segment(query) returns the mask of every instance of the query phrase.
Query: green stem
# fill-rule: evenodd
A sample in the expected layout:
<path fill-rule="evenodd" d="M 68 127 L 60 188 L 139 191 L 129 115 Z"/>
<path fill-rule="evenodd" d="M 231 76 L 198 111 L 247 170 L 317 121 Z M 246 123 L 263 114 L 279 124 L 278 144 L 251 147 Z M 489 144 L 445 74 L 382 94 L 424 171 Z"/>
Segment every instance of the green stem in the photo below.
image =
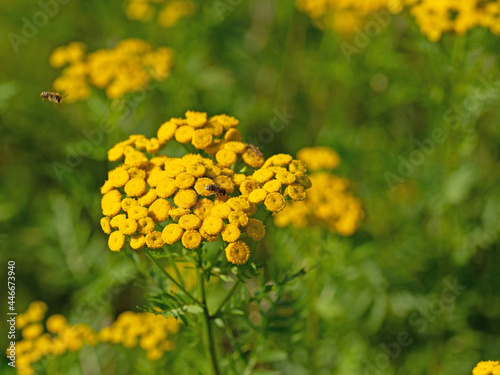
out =
<path fill-rule="evenodd" d="M 202 256 L 200 252 L 198 262 L 198 280 L 200 293 L 202 301 L 201 307 L 203 308 L 203 316 L 205 321 L 206 339 L 206 344 L 207 350 L 210 356 L 210 360 L 212 369 L 212 373 L 215 375 L 221 375 L 218 367 L 217 358 L 215 350 L 215 343 L 212 326 L 212 322 L 208 310 L 205 288 L 204 270 L 203 267 Z"/>
<path fill-rule="evenodd" d="M 213 317 L 217 316 L 217 315 L 225 304 L 228 302 L 240 284 L 240 280 L 238 278 L 235 282 L 235 283 L 221 304 L 217 309 L 215 313 L 211 316 Z M 254 242 L 251 249 L 251 254 L 254 254 L 259 241 L 254 241 Z M 272 214 L 270 210 L 266 215 L 263 221 L 264 224 Z"/>
<path fill-rule="evenodd" d="M 170 255 L 169 258 L 172 263 L 172 265 L 175 271 L 179 281 L 182 286 L 185 287 L 185 284 L 184 279 L 178 268 L 176 264 L 175 259 L 174 257 Z"/>
<path fill-rule="evenodd" d="M 236 290 L 239 286 L 239 279 L 237 279 L 234 284 L 233 286 L 221 304 L 217 309 L 215 313 L 211 316 L 213 317 L 217 316 L 220 311 L 224 305 L 228 302 Z"/>
<path fill-rule="evenodd" d="M 194 302 L 199 305 L 201 305 L 199 301 L 192 295 L 170 275 L 157 261 L 151 254 L 149 250 L 143 250 L 150 259 L 164 275 L 165 276 L 171 281 Z"/>

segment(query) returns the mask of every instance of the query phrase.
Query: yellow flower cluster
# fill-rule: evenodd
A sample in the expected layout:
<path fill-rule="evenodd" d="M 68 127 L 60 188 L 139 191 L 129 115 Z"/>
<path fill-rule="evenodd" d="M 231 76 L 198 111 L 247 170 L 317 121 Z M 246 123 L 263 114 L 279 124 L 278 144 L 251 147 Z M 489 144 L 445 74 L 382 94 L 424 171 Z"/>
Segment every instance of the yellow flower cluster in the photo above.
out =
<path fill-rule="evenodd" d="M 83 344 L 90 345 L 96 345 L 98 341 L 97 335 L 87 324 L 79 324 L 73 325 L 69 324 L 64 316 L 58 314 L 50 316 L 45 323 L 46 333 L 42 321 L 47 310 L 47 306 L 44 302 L 36 301 L 30 304 L 27 310 L 16 317 L 16 328 L 22 330 L 21 333 L 23 339 L 16 344 L 16 366 L 18 375 L 31 375 L 36 373 L 32 365 L 39 361 L 45 356 L 59 356 L 64 354 L 69 351 L 74 352 L 80 350 Z"/>
<path fill-rule="evenodd" d="M 61 75 L 54 81 L 53 86 L 56 91 L 67 95 L 66 101 L 73 102 L 87 99 L 91 94 L 90 84 L 105 90 L 108 97 L 114 99 L 135 91 L 144 90 L 149 82 L 153 79 L 159 81 L 166 79 L 169 75 L 173 64 L 173 51 L 166 47 L 160 47 L 154 50 L 147 42 L 133 38 L 120 41 L 113 49 L 102 49 L 85 55 L 86 47 L 84 43 L 75 42 L 56 48 L 52 53 L 49 61 L 52 66 L 57 68 L 66 66 Z"/>
<path fill-rule="evenodd" d="M 75 352 L 80 350 L 84 344 L 92 346 L 105 342 L 120 344 L 126 348 L 132 348 L 138 345 L 147 352 L 147 357 L 151 360 L 158 360 L 163 356 L 164 352 L 173 350 L 176 344 L 168 338 L 178 332 L 179 324 L 175 318 L 149 313 L 137 313 L 129 311 L 122 313 L 112 325 L 104 328 L 98 333 L 91 329 L 88 325 L 81 323 L 74 325 L 69 324 L 64 316 L 59 314 L 51 315 L 45 322 L 45 329 L 42 323 L 48 306 L 42 301 L 35 301 L 30 304 L 27 310 L 16 317 L 16 328 L 21 330 L 22 340 L 16 343 L 15 351 L 17 374 L 22 375 L 31 375 L 36 373 L 32 365 L 39 361 L 45 356 L 61 356 L 68 352 Z M 6 356 L 10 355 L 8 348 Z"/>
<path fill-rule="evenodd" d="M 111 326 L 103 328 L 99 333 L 99 338 L 100 342 L 107 342 L 115 344 L 120 344 L 127 348 L 141 347 L 146 353 L 149 360 L 158 360 L 163 357 L 164 352 L 173 350 L 176 344 L 171 340 L 169 340 L 170 336 L 176 334 L 179 329 L 179 323 L 175 318 L 149 313 L 138 313 L 127 311 L 119 315 L 117 319 Z"/>
<path fill-rule="evenodd" d="M 442 0 L 438 1 L 428 0 L 297 0 L 298 9 L 308 14 L 320 28 L 333 29 L 340 32 L 349 33 L 354 32 L 357 27 L 362 28 L 364 22 L 368 22 L 368 16 L 373 12 L 387 10 L 394 14 L 399 13 L 406 7 L 415 18 L 423 33 L 432 41 L 438 41 L 444 32 L 454 32 L 458 34 L 463 34 L 473 27 L 480 26 L 488 28 L 496 35 L 500 35 L 500 24 L 498 20 L 500 16 L 500 2 L 493 0 L 480 1 L 476 0 Z"/>
<path fill-rule="evenodd" d="M 298 228 L 309 226 L 327 226 L 330 230 L 345 236 L 351 235 L 359 226 L 364 214 L 360 202 L 348 192 L 349 182 L 345 179 L 336 176 L 329 171 L 320 171 L 323 169 L 332 170 L 339 164 L 340 158 L 334 150 L 324 147 L 313 147 L 301 149 L 298 153 L 298 159 L 304 162 L 312 173 L 309 177 L 313 187 L 308 191 L 306 199 L 299 202 L 292 202 L 281 212 L 274 216 L 274 223 L 281 228 L 290 224 Z"/>
<path fill-rule="evenodd" d="M 129 0 L 126 6 L 125 12 L 127 17 L 130 19 L 139 21 L 146 22 L 153 18 L 155 12 L 155 8 L 154 4 L 161 4 L 162 7 L 157 16 L 158 24 L 163 27 L 168 28 L 175 26 L 180 19 L 192 16 L 195 11 L 195 5 L 192 1 L 172 0 Z"/>
<path fill-rule="evenodd" d="M 481 361 L 483 362 L 479 362 L 472 372 L 473 375 L 500 375 L 500 362 L 498 361 Z"/>
<path fill-rule="evenodd" d="M 186 249 L 195 249 L 204 241 L 213 242 L 220 238 L 228 244 L 225 251 L 228 261 L 235 264 L 245 264 L 250 256 L 249 246 L 240 239 L 245 236 L 257 241 L 265 236 L 264 224 L 253 216 L 260 204 L 271 212 L 279 212 L 285 208 L 285 197 L 296 201 L 305 199 L 305 191 L 311 184 L 306 174 L 305 164 L 285 154 L 275 155 L 266 160 L 258 150 L 248 146 L 241 141 L 241 134 L 236 128 L 239 120 L 222 114 L 208 119 L 206 113 L 187 111 L 185 118 L 173 118 L 161 125 L 155 138 L 149 139 L 141 135 L 135 135 L 111 148 L 108 152 L 109 161 L 123 160 L 123 164 L 108 173 L 108 179 L 101 189 L 102 196 L 101 204 L 104 216 L 101 220 L 101 228 L 109 235 L 108 246 L 113 251 L 121 251 L 128 238 L 131 249 L 138 249 L 144 246 L 154 249 L 180 242 Z M 205 151 L 209 157 L 203 157 L 198 154 L 188 154 L 180 158 L 156 155 L 169 142 L 174 140 L 184 144 L 189 143 L 196 148 Z"/>

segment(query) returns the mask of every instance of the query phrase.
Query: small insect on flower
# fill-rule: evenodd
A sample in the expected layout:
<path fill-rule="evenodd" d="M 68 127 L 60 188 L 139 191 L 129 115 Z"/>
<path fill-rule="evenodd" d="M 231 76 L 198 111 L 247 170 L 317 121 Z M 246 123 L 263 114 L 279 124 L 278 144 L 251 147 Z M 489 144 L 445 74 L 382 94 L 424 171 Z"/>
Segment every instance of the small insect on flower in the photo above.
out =
<path fill-rule="evenodd" d="M 251 150 L 259 157 L 263 157 L 263 155 L 261 151 L 257 149 L 254 145 L 250 144 L 247 144 L 246 148 Z"/>
<path fill-rule="evenodd" d="M 43 100 L 47 100 L 54 103 L 61 103 L 63 96 L 56 92 L 53 92 L 45 91 L 41 93 L 40 96 L 42 99 Z"/>
<path fill-rule="evenodd" d="M 211 185 L 207 185 L 205 189 L 208 191 L 214 192 L 219 196 L 223 196 L 227 194 L 226 190 L 214 184 L 209 184 Z"/>

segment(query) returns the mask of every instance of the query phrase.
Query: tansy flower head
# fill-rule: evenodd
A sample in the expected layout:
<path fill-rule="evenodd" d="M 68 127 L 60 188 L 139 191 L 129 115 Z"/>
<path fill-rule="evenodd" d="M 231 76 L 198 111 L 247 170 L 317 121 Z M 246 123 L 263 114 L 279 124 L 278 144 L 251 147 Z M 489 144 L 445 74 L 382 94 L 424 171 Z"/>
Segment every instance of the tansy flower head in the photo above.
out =
<path fill-rule="evenodd" d="M 180 240 L 184 232 L 182 228 L 179 224 L 169 224 L 163 229 L 162 234 L 162 239 L 168 244 L 172 244 Z"/>
<path fill-rule="evenodd" d="M 152 231 L 146 235 L 145 241 L 147 246 L 150 248 L 156 249 L 161 248 L 164 244 L 164 242 L 162 238 L 162 233 L 158 231 Z"/>
<path fill-rule="evenodd" d="M 22 330 L 22 335 L 23 339 L 34 339 L 38 337 L 42 334 L 43 330 L 43 326 L 40 324 L 31 324 L 27 326 Z"/>
<path fill-rule="evenodd" d="M 249 201 L 249 202 L 257 204 L 264 202 L 265 199 L 268 193 L 265 189 L 259 188 L 258 189 L 251 191 L 248 197 Z"/>
<path fill-rule="evenodd" d="M 226 242 L 234 242 L 238 240 L 241 234 L 241 232 L 237 224 L 229 224 L 224 227 L 224 228 L 222 232 L 222 239 Z"/>
<path fill-rule="evenodd" d="M 182 243 L 185 248 L 189 249 L 193 249 L 199 246 L 201 242 L 201 236 L 199 232 L 195 230 L 187 230 L 182 236 Z"/>
<path fill-rule="evenodd" d="M 46 322 L 46 327 L 49 332 L 54 333 L 58 333 L 62 331 L 66 326 L 67 322 L 66 318 L 62 315 L 58 314 L 56 314 L 49 317 Z"/>
<path fill-rule="evenodd" d="M 252 179 L 260 183 L 264 183 L 270 180 L 274 176 L 274 172 L 271 169 L 267 168 L 262 168 L 260 169 L 255 171 L 252 176 Z"/>
<path fill-rule="evenodd" d="M 129 197 L 122 199 L 121 206 L 123 211 L 127 212 L 132 206 L 137 205 L 139 204 L 137 200 L 133 198 L 127 198 Z"/>
<path fill-rule="evenodd" d="M 119 226 L 119 231 L 125 235 L 134 235 L 138 228 L 138 224 L 136 220 L 132 219 L 128 218 L 130 219 L 125 219 Z"/>
<path fill-rule="evenodd" d="M 206 232 L 205 232 L 203 228 L 201 228 L 200 227 L 199 232 L 203 238 L 204 239 L 209 242 L 214 242 L 218 240 L 220 236 L 219 234 L 213 235 L 211 235 Z"/>
<path fill-rule="evenodd" d="M 254 219 L 249 219 L 248 222 L 247 227 L 246 225 L 245 230 L 249 237 L 257 241 L 261 240 L 265 235 L 265 229 L 263 224 L 260 220 Z"/>
<path fill-rule="evenodd" d="M 286 205 L 284 199 L 282 195 L 276 192 L 272 192 L 267 195 L 264 201 L 266 208 L 270 211 L 274 212 L 278 212 L 284 209 Z"/>
<path fill-rule="evenodd" d="M 146 238 L 145 236 L 141 234 L 137 234 L 137 235 L 132 236 L 130 240 L 130 247 L 135 250 L 142 248 L 146 243 Z"/>
<path fill-rule="evenodd" d="M 211 215 L 215 217 L 218 217 L 223 219 L 227 219 L 232 210 L 232 208 L 226 203 L 219 203 L 215 205 L 214 206 L 211 211 Z"/>
<path fill-rule="evenodd" d="M 110 217 L 102 217 L 100 221 L 101 227 L 104 233 L 109 234 L 111 233 Z"/>
<path fill-rule="evenodd" d="M 121 224 L 123 222 L 126 220 L 126 215 L 124 214 L 120 214 L 115 216 L 110 220 L 110 223 L 111 227 L 116 228 L 118 228 Z"/>
<path fill-rule="evenodd" d="M 297 201 L 301 201 L 305 199 L 306 197 L 306 193 L 304 187 L 298 184 L 292 184 L 285 189 L 285 195 L 289 195 L 292 200 Z"/>
<path fill-rule="evenodd" d="M 192 145 L 198 149 L 205 149 L 211 145 L 213 140 L 213 137 L 209 130 L 204 129 L 200 129 L 195 131 L 192 137 Z"/>
<path fill-rule="evenodd" d="M 472 372 L 472 375 L 496 375 L 500 374 L 500 362 L 498 361 L 493 361 L 489 360 L 491 361 L 485 361 L 479 362 Z"/>
<path fill-rule="evenodd" d="M 174 202 L 178 207 L 188 209 L 186 208 L 190 208 L 196 204 L 197 200 L 197 194 L 195 190 L 191 189 L 180 189 L 176 194 L 174 198 Z"/>
<path fill-rule="evenodd" d="M 113 170 L 108 173 L 108 179 L 114 187 L 121 187 L 125 185 L 128 181 L 130 177 L 128 172 L 123 168 L 118 168 L 114 170 Z"/>
<path fill-rule="evenodd" d="M 321 147 L 317 146 L 315 147 L 309 147 L 301 149 L 297 154 L 297 158 L 302 161 L 306 164 L 309 171 L 316 171 L 322 169 L 334 170 L 340 163 L 340 158 L 338 154 L 332 149 L 328 147 Z"/>
<path fill-rule="evenodd" d="M 256 155 L 253 151 L 247 149 L 242 155 L 242 158 L 245 163 L 251 167 L 256 169 L 261 167 L 264 163 L 264 157 Z"/>
<path fill-rule="evenodd" d="M 260 183 L 255 180 L 248 178 L 240 184 L 239 188 L 242 194 L 242 195 L 247 196 L 253 191 L 260 188 Z"/>
<path fill-rule="evenodd" d="M 165 142 L 171 140 L 174 136 L 178 126 L 177 124 L 171 121 L 167 121 L 162 125 L 161 126 L 158 131 L 157 134 L 158 139 Z"/>
<path fill-rule="evenodd" d="M 279 212 L 285 205 L 284 195 L 296 200 L 304 199 L 308 182 L 304 163 L 284 154 L 274 155 L 266 162 L 261 152 L 241 141 L 241 134 L 237 128 L 238 120 L 231 116 L 221 115 L 208 118 L 204 112 L 187 111 L 184 118 L 171 118 L 159 126 L 156 138 L 148 138 L 142 135 L 134 135 L 112 147 L 107 154 L 111 162 L 122 160 L 123 164 L 112 170 L 101 190 L 103 197 L 101 202 L 105 218 L 101 219 L 102 230 L 109 235 L 109 247 L 115 251 L 120 250 L 128 237 L 131 248 L 136 249 L 146 246 L 155 249 L 181 241 L 186 249 L 196 249 L 203 241 L 214 242 L 222 235 L 224 242 L 237 243 L 243 227 L 251 239 L 260 240 L 265 232 L 262 222 L 251 219 L 260 205 L 273 212 Z M 187 154 L 182 157 L 171 157 L 161 153 L 167 143 L 176 141 L 183 143 L 192 142 L 194 146 L 205 151 L 208 158 L 198 154 Z M 135 42 L 121 45 L 122 50 L 148 51 L 148 45 Z M 240 253 L 230 252 L 238 265 L 244 263 Z M 236 249 L 244 249 L 245 244 L 237 244 Z M 155 230 L 155 226 L 163 227 L 162 232 Z M 346 220 L 342 226 L 349 227 Z"/>
<path fill-rule="evenodd" d="M 217 152 L 215 156 L 217 161 L 221 166 L 225 166 L 228 167 L 236 163 L 237 159 L 237 154 L 233 151 L 226 149 L 222 149 Z"/>
<path fill-rule="evenodd" d="M 191 141 L 195 131 L 193 127 L 186 125 L 178 128 L 177 129 L 175 133 L 175 139 L 180 143 L 187 143 Z"/>
<path fill-rule="evenodd" d="M 157 198 L 151 205 L 148 210 L 148 213 L 151 218 L 156 222 L 162 222 L 166 220 L 169 216 L 169 211 L 171 208 L 170 202 L 164 199 L 160 198 Z"/>
<path fill-rule="evenodd" d="M 223 221 L 221 218 L 213 216 L 209 216 L 208 218 L 203 221 L 202 228 L 204 231 L 210 235 L 216 235 L 220 233 L 224 225 Z"/>
<path fill-rule="evenodd" d="M 289 202 L 284 210 L 274 216 L 275 225 L 282 226 L 292 224 L 296 227 L 315 226 L 319 225 L 324 226 L 333 231 L 345 236 L 350 235 L 357 229 L 364 215 L 360 203 L 349 191 L 349 184 L 347 180 L 340 178 L 329 172 L 321 172 L 313 173 L 310 178 L 303 173 L 300 164 L 292 162 L 289 166 L 295 165 L 296 182 L 286 187 L 284 194 L 289 197 L 295 202 Z M 299 151 L 299 157 L 307 159 L 308 155 L 320 152 L 330 156 L 335 155 L 335 164 L 329 164 L 330 168 L 339 163 L 338 156 L 334 151 L 330 152 L 325 148 L 309 148 Z M 324 163 L 313 166 L 318 168 L 325 169 L 326 165 Z M 306 194 L 306 189 L 312 185 Z"/>
<path fill-rule="evenodd" d="M 226 150 L 228 150 L 238 154 L 242 154 L 246 150 L 247 146 L 243 142 L 235 141 L 228 141 L 230 142 L 226 142 L 223 147 Z"/>
<path fill-rule="evenodd" d="M 236 225 L 240 227 L 244 227 L 246 226 L 248 222 L 248 218 L 246 214 L 242 211 L 238 210 L 235 210 L 230 213 L 228 217 L 230 223 Z"/>
<path fill-rule="evenodd" d="M 108 244 L 109 248 L 113 251 L 120 251 L 123 247 L 125 243 L 125 235 L 119 231 L 115 231 L 110 234 L 108 241 Z"/>
<path fill-rule="evenodd" d="M 138 203 L 142 206 L 148 206 L 154 202 L 158 196 L 156 189 L 152 188 L 151 188 L 139 198 Z"/>
<path fill-rule="evenodd" d="M 242 241 L 237 241 L 229 244 L 225 249 L 226 258 L 230 262 L 234 264 L 239 265 L 245 264 L 248 260 L 250 255 L 250 250 L 248 246 Z"/>
<path fill-rule="evenodd" d="M 191 230 L 199 228 L 201 225 L 201 219 L 197 216 L 194 214 L 189 214 L 181 217 L 179 219 L 178 223 L 181 228 L 187 230 Z"/>
<path fill-rule="evenodd" d="M 137 205 L 133 205 L 135 206 L 130 207 L 127 212 L 128 217 L 133 219 L 138 220 L 147 216 L 148 212 L 147 208 Z"/>
<path fill-rule="evenodd" d="M 268 192 L 270 193 L 279 191 L 281 188 L 282 184 L 279 180 L 275 179 L 274 179 L 267 182 L 263 185 L 263 189 Z"/>
<path fill-rule="evenodd" d="M 169 212 L 170 217 L 175 221 L 178 221 L 180 217 L 191 213 L 192 212 L 188 209 L 178 207 L 174 209 L 171 209 Z"/>
<path fill-rule="evenodd" d="M 175 181 L 176 185 L 181 189 L 186 189 L 190 187 L 194 184 L 195 180 L 194 176 L 188 172 L 183 172 L 176 176 Z"/>
<path fill-rule="evenodd" d="M 206 198 L 205 198 L 198 200 L 194 207 L 193 208 L 193 213 L 198 216 L 201 220 L 203 220 L 210 216 L 214 205 L 213 201 L 210 200 Z"/>
<path fill-rule="evenodd" d="M 71 64 L 65 68 L 60 76 L 53 83 L 54 89 L 61 92 L 72 92 L 67 99 L 68 103 L 86 99 L 91 95 L 90 84 L 105 90 L 109 98 L 116 99 L 128 93 L 144 89 L 151 79 L 164 80 L 169 74 L 172 66 L 173 54 L 169 48 L 161 47 L 154 51 L 149 44 L 138 39 L 128 39 L 120 42 L 113 49 L 101 50 L 85 54 L 85 46 L 81 43 L 73 42 L 66 46 L 56 48 L 49 59 L 52 65 L 56 67 L 61 67 L 67 63 Z M 118 157 L 120 151 L 118 147 L 110 154 L 113 158 Z M 141 144 L 146 148 L 146 141 Z"/>
<path fill-rule="evenodd" d="M 170 197 L 178 190 L 178 186 L 173 178 L 165 178 L 159 182 L 156 188 L 156 192 L 159 197 L 166 198 Z"/>

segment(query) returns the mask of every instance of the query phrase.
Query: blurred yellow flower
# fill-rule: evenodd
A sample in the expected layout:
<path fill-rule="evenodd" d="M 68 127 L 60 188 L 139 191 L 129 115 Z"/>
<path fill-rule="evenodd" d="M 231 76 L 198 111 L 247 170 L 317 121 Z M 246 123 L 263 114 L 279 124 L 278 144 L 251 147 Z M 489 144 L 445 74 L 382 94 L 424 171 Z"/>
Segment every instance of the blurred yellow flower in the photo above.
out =
<path fill-rule="evenodd" d="M 360 202 L 348 191 L 349 185 L 347 180 L 336 176 L 329 171 L 312 173 L 309 177 L 299 175 L 298 183 L 289 185 L 285 190 L 285 194 L 295 201 L 288 204 L 285 209 L 274 216 L 275 225 L 282 227 L 291 224 L 299 228 L 318 225 L 327 227 L 331 230 L 345 236 L 351 235 L 359 226 L 364 214 Z M 339 164 L 340 159 L 335 151 L 324 147 L 310 147 L 299 151 L 298 156 L 308 167 L 312 164 L 314 169 L 333 169 Z M 323 155 L 323 159 L 319 161 L 314 160 L 313 155 Z M 312 187 L 308 190 L 306 195 L 304 189 L 312 183 Z"/>
<path fill-rule="evenodd" d="M 254 219 L 249 219 L 248 223 L 245 229 L 248 236 L 254 240 L 258 241 L 262 239 L 265 235 L 265 228 L 263 224 L 260 220 Z"/>
<path fill-rule="evenodd" d="M 150 21 L 154 16 L 156 5 L 160 5 L 161 9 L 159 9 L 157 18 L 159 26 L 166 28 L 170 28 L 176 25 L 181 19 L 189 17 L 195 13 L 196 7 L 193 2 L 185 0 L 128 0 L 125 10 L 125 14 L 129 19 L 144 22 Z"/>
<path fill-rule="evenodd" d="M 113 49 L 102 49 L 85 55 L 86 46 L 79 42 L 73 42 L 67 45 L 56 48 L 48 59 L 53 67 L 60 68 L 68 64 L 64 69 L 61 75 L 54 81 L 53 86 L 55 90 L 67 95 L 66 102 L 74 102 L 89 98 L 91 94 L 91 85 L 105 90 L 108 97 L 112 99 L 119 98 L 128 93 L 144 90 L 152 79 L 160 81 L 166 79 L 170 73 L 173 63 L 173 51 L 165 47 L 160 47 L 155 50 L 146 42 L 139 39 L 128 39 L 120 41 Z M 111 153 L 112 159 L 119 159 L 123 153 L 123 149 L 116 148 Z M 145 146 L 152 150 L 158 145 L 151 141 Z"/>
<path fill-rule="evenodd" d="M 375 22 L 379 29 L 385 27 L 390 18 L 390 14 L 398 14 L 406 7 L 414 18 L 422 31 L 431 41 L 438 41 L 443 33 L 450 32 L 458 34 L 462 34 L 475 27 L 479 26 L 489 28 L 495 35 L 500 35 L 500 26 L 498 19 L 500 12 L 500 5 L 497 0 L 487 0 L 483 1 L 471 0 L 442 0 L 438 1 L 428 0 L 352 0 L 348 1 L 328 0 L 296 0 L 297 8 L 310 16 L 316 25 L 323 29 L 332 29 L 343 34 L 350 34 L 360 31 L 364 26 Z M 386 12 L 382 16 L 380 12 Z"/>
<path fill-rule="evenodd" d="M 493 361 L 489 360 L 491 361 L 485 361 L 479 362 L 472 372 L 472 375 L 500 375 L 500 362 L 498 361 Z"/>
<path fill-rule="evenodd" d="M 34 364 L 40 361 L 46 356 L 57 356 L 62 355 L 69 351 L 76 351 L 80 349 L 84 343 L 88 345 L 93 345 L 97 344 L 97 334 L 87 325 L 82 323 L 74 325 L 69 324 L 64 316 L 57 314 L 50 316 L 45 323 L 45 329 L 42 321 L 47 310 L 47 306 L 44 302 L 36 301 L 30 304 L 27 310 L 17 316 L 17 321 L 21 320 L 21 324 L 17 328 L 22 329 L 21 333 L 22 339 L 16 343 L 16 368 L 18 374 L 35 374 Z"/>

